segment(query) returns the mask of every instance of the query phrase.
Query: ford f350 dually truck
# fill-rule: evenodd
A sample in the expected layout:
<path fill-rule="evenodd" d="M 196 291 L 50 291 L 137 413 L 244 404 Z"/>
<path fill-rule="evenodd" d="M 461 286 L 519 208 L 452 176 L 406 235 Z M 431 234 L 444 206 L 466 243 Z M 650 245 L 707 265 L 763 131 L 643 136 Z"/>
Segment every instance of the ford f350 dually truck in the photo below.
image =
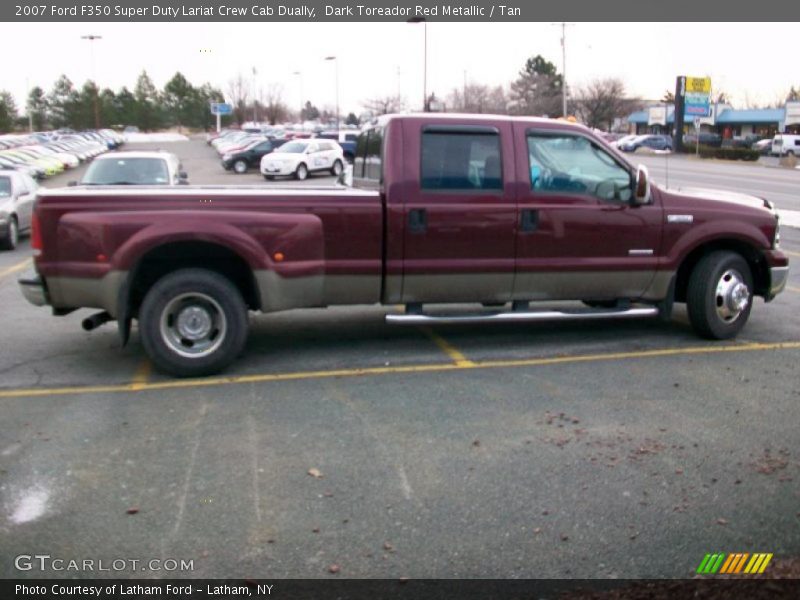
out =
<path fill-rule="evenodd" d="M 34 211 L 32 241 L 36 270 L 20 279 L 21 291 L 35 305 L 50 305 L 57 316 L 85 306 L 102 310 L 82 323 L 87 330 L 115 318 L 125 344 L 134 318 L 145 350 L 159 370 L 179 376 L 199 376 L 222 370 L 244 349 L 249 312 L 361 304 L 404 304 L 406 311 L 385 317 L 396 324 L 670 316 L 673 302 L 685 302 L 693 328 L 703 337 L 721 339 L 735 336 L 747 321 L 755 295 L 770 301 L 787 284 L 788 258 L 780 251 L 778 214 L 768 201 L 751 196 L 695 190 L 670 191 L 653 185 L 644 167 L 635 167 L 585 127 L 548 119 L 426 114 L 383 117 L 360 133 L 350 187 L 303 188 L 186 186 L 167 188 L 77 187 L 40 192 Z M 533 301 L 583 300 L 580 310 L 532 310 Z M 476 303 L 474 314 L 459 308 L 429 312 L 429 304 Z"/>

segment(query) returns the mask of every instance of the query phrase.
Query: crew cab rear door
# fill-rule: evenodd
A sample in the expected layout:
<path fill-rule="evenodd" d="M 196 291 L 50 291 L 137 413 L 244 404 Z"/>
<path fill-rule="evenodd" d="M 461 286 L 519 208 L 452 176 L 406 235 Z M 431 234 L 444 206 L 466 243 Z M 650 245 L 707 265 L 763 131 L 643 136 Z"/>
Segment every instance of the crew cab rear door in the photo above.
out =
<path fill-rule="evenodd" d="M 405 221 L 402 302 L 443 302 L 508 301 L 511 296 L 514 274 L 515 233 L 517 210 L 515 196 L 512 128 L 510 123 L 475 120 L 465 125 L 443 119 L 441 123 L 410 119 L 404 121 L 404 166 L 406 186 L 403 203 Z"/>
<path fill-rule="evenodd" d="M 637 206 L 632 203 L 635 173 L 628 164 L 620 160 L 587 133 L 571 128 L 531 128 L 530 124 L 514 123 L 518 170 L 522 184 L 519 188 L 519 230 L 517 236 L 517 272 L 514 285 L 514 298 L 518 300 L 637 298 L 647 289 L 654 277 L 658 263 L 663 217 L 657 194 L 650 205 Z"/>

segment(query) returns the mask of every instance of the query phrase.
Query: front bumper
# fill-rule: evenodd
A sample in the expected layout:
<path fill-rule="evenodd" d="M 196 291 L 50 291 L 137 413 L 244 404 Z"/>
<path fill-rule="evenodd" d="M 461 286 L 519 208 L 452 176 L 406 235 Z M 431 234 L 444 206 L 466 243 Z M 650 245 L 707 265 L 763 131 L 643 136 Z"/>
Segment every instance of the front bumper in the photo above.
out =
<path fill-rule="evenodd" d="M 771 300 L 778 294 L 784 290 L 788 281 L 789 271 L 789 266 L 782 266 L 780 267 L 771 267 L 769 270 L 769 290 L 767 300 Z"/>
<path fill-rule="evenodd" d="M 35 272 L 30 271 L 18 279 L 18 283 L 23 296 L 32 304 L 36 306 L 44 306 L 49 304 L 47 296 L 46 287 L 41 277 Z"/>
<path fill-rule="evenodd" d="M 260 166 L 261 175 L 276 176 L 285 176 L 292 175 L 297 167 L 286 165 L 271 165 L 265 164 Z"/>

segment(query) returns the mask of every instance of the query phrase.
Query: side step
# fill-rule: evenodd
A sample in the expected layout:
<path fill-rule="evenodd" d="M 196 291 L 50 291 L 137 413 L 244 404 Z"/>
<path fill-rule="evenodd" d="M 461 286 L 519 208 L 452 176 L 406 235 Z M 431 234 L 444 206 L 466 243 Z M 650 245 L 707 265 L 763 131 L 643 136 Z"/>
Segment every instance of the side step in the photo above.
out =
<path fill-rule="evenodd" d="M 656 317 L 660 310 L 656 307 L 643 307 L 639 308 L 576 311 L 572 312 L 546 310 L 540 311 L 514 311 L 484 314 L 444 315 L 408 314 L 386 314 L 385 319 L 388 324 L 401 325 L 461 324 L 504 322 L 537 321 L 565 321 Z"/>

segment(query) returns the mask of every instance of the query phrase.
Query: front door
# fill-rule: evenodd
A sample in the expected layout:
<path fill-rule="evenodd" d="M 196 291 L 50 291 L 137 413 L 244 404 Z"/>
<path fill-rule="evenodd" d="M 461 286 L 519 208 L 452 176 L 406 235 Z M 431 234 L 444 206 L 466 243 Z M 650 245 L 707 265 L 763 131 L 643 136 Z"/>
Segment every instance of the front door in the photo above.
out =
<path fill-rule="evenodd" d="M 404 163 L 406 182 L 403 207 L 405 222 L 402 302 L 452 302 L 508 301 L 511 296 L 514 274 L 514 253 L 517 207 L 515 200 L 513 142 L 510 123 L 476 122 L 472 125 L 431 124 L 409 119 L 404 124 L 404 157 L 413 157 Z"/>
<path fill-rule="evenodd" d="M 517 167 L 527 185 L 519 187 L 520 228 L 517 238 L 517 273 L 514 285 L 514 298 L 520 300 L 637 298 L 648 288 L 657 268 L 663 218 L 661 206 L 655 204 L 637 206 L 632 203 L 634 176 L 633 170 L 586 134 L 558 129 L 533 129 L 521 122 L 514 125 L 517 144 Z"/>

